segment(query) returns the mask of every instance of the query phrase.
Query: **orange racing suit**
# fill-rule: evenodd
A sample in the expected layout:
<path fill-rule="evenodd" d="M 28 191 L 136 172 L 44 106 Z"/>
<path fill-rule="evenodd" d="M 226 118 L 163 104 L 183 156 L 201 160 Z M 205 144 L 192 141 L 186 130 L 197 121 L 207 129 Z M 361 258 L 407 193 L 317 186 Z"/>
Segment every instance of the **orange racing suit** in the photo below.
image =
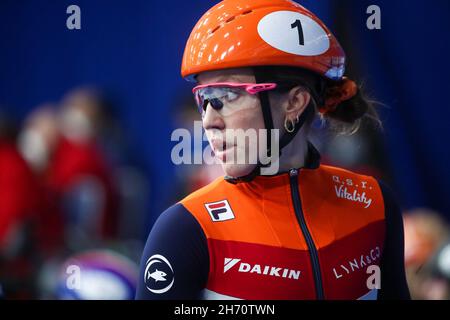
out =
<path fill-rule="evenodd" d="M 309 158 L 305 167 L 273 176 L 259 176 L 250 182 L 232 184 L 220 178 L 207 186 L 191 194 L 164 212 L 158 219 L 149 236 L 141 264 L 141 277 L 136 295 L 138 299 L 282 299 L 409 299 L 409 293 L 405 279 L 403 259 L 403 229 L 400 211 L 387 187 L 372 177 L 358 174 L 342 169 L 320 164 L 318 152 L 310 144 Z"/>

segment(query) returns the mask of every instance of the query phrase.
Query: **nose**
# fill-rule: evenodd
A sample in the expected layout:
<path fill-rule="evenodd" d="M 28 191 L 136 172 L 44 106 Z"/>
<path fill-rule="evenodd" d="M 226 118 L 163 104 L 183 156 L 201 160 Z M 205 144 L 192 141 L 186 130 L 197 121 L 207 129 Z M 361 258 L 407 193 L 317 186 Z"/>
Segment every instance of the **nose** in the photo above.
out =
<path fill-rule="evenodd" d="M 220 112 L 211 107 L 209 103 L 206 107 L 206 110 L 202 119 L 203 126 L 205 130 L 212 129 L 216 129 L 221 130 L 225 129 L 225 123 L 222 116 L 221 116 Z"/>

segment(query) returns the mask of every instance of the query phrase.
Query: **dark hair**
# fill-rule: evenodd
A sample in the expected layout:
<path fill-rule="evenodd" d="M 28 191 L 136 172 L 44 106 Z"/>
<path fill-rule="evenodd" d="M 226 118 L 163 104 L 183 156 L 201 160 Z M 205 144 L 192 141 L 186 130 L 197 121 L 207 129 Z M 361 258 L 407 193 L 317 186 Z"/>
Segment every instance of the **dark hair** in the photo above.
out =
<path fill-rule="evenodd" d="M 265 66 L 261 67 L 254 67 L 264 72 L 266 81 L 275 82 L 281 84 L 279 91 L 286 91 L 298 85 L 306 87 L 312 96 L 312 102 L 316 110 L 316 114 L 319 114 L 321 118 L 335 134 L 352 134 L 359 130 L 362 123 L 372 124 L 377 128 L 382 128 L 382 125 L 374 105 L 375 103 L 366 98 L 361 87 L 359 85 L 355 96 L 338 104 L 334 109 L 323 114 L 318 112 L 320 107 L 324 105 L 327 90 L 339 85 L 339 81 L 333 81 L 325 78 L 311 71 L 305 69 L 280 66 Z M 314 117 L 308 120 L 308 124 L 313 121 Z"/>

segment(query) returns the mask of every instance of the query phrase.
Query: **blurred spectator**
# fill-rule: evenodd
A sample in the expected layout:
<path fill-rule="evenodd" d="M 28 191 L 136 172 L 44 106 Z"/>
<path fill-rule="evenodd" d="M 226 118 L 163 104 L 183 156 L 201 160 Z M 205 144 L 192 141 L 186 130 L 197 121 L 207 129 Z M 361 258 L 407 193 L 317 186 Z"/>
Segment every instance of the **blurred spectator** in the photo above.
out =
<path fill-rule="evenodd" d="M 94 206 L 104 206 L 103 212 L 102 233 L 104 237 L 126 239 L 142 239 L 143 228 L 147 207 L 148 190 L 149 188 L 147 180 L 140 170 L 130 164 L 130 153 L 124 132 L 115 113 L 118 101 L 117 99 L 97 89 L 86 87 L 73 90 L 63 98 L 61 106 L 61 133 L 74 153 L 77 148 L 78 158 L 84 154 L 84 160 L 78 159 L 78 168 L 84 162 L 84 176 L 88 172 L 98 179 L 99 184 L 92 180 L 84 179 L 83 187 L 85 192 L 81 194 L 79 189 L 72 190 L 84 199 L 79 198 L 78 204 L 85 203 L 84 211 L 97 211 Z M 97 219 L 94 214 L 85 215 L 85 218 L 90 217 L 92 226 L 96 224 L 92 219 Z"/>
<path fill-rule="evenodd" d="M 404 214 L 405 243 L 405 259 L 406 273 L 412 298 L 417 299 L 435 300 L 448 299 L 449 290 L 448 281 L 436 273 L 436 267 L 439 266 L 440 270 L 445 270 L 450 267 L 436 264 L 439 249 L 449 240 L 449 229 L 446 223 L 439 214 L 427 209 L 417 209 Z M 447 265 L 450 262 L 445 260 Z"/>
<path fill-rule="evenodd" d="M 42 176 L 48 168 L 49 162 L 58 142 L 59 136 L 59 131 L 55 106 L 51 104 L 44 104 L 36 107 L 26 118 L 19 136 L 18 143 L 21 153 L 31 167 L 37 175 Z"/>
<path fill-rule="evenodd" d="M 97 143 L 97 135 L 99 130 L 100 108 L 96 102 L 90 98 L 90 93 L 82 90 L 78 90 L 68 94 L 63 100 L 58 115 L 60 136 L 47 170 L 46 179 L 49 188 L 55 193 L 62 208 L 65 221 L 67 240 L 70 246 L 75 249 L 88 245 L 92 245 L 92 241 L 97 242 L 114 239 L 117 234 L 117 194 L 110 165 L 101 151 Z"/>
<path fill-rule="evenodd" d="M 59 109 L 49 104 L 37 107 L 27 118 L 19 138 L 20 150 L 41 181 L 41 186 L 45 191 L 45 197 L 47 208 L 41 230 L 42 240 L 46 242 L 45 253 L 50 254 L 56 250 L 77 249 L 115 237 L 117 228 L 117 200 L 116 193 L 111 172 L 106 160 L 96 143 L 96 137 L 99 112 L 97 106 L 82 98 L 79 92 L 67 95 Z"/>
<path fill-rule="evenodd" d="M 114 246 L 116 252 L 126 252 L 133 260 L 138 261 L 142 248 L 142 237 L 147 206 L 148 182 L 138 169 L 130 165 L 123 132 L 111 109 L 113 104 L 100 91 L 89 88 L 80 88 L 66 94 L 59 105 L 45 104 L 37 106 L 26 118 L 19 136 L 17 145 L 26 162 L 22 160 L 23 165 L 33 169 L 28 169 L 30 177 L 36 178 L 36 189 L 33 196 L 39 199 L 40 211 L 36 216 L 36 247 L 34 253 L 39 259 L 30 272 L 31 282 L 39 290 L 32 295 L 36 297 L 45 298 L 59 297 L 64 298 L 132 298 L 131 293 L 133 284 L 129 278 L 125 284 L 119 271 L 115 272 L 106 260 L 101 271 L 99 259 L 103 257 L 110 257 L 112 252 L 98 255 L 98 261 L 90 265 L 89 270 L 98 274 L 102 273 L 97 282 L 85 287 L 84 292 L 67 292 L 61 295 L 54 290 L 55 281 L 61 278 L 58 270 L 66 257 L 82 251 Z M 109 296 L 97 291 L 109 288 L 121 289 L 111 291 Z M 6 288 L 19 288 L 25 285 L 7 285 Z M 109 262 L 118 261 L 126 258 L 108 259 Z M 5 292 L 6 298 L 12 298 L 11 293 Z M 75 294 L 76 296 L 62 296 L 65 294 Z M 109 267 L 112 274 L 106 274 Z M 14 140 L 10 145 L 15 148 Z M 0 279 L 0 285 L 5 284 Z M 21 195 L 18 191 L 13 194 Z"/>
<path fill-rule="evenodd" d="M 60 138 L 56 108 L 53 104 L 47 103 L 35 107 L 25 120 L 18 138 L 18 147 L 22 155 L 29 165 L 38 181 L 40 203 L 42 210 L 40 211 L 39 218 L 36 230 L 38 239 L 37 244 L 39 252 L 43 259 L 54 254 L 60 250 L 63 246 L 64 229 L 61 209 L 56 198 L 47 185 L 46 179 L 49 166 Z"/>
<path fill-rule="evenodd" d="M 118 98 L 108 93 L 102 91 L 93 87 L 81 87 L 70 91 L 64 96 L 61 105 L 62 107 L 61 126 L 64 136 L 73 141 L 79 141 L 81 142 L 94 139 L 97 146 L 110 164 L 115 167 L 126 163 L 129 152 L 124 130 L 123 130 L 119 120 L 121 118 L 116 114 L 118 107 Z"/>
<path fill-rule="evenodd" d="M 5 296 L 13 298 L 28 298 L 33 295 L 34 288 L 32 278 L 34 271 L 34 264 L 36 258 L 35 229 L 41 208 L 40 193 L 36 180 L 27 164 L 21 156 L 16 147 L 14 132 L 13 128 L 4 115 L 0 115 L 0 237 L 0 285 Z"/>
<path fill-rule="evenodd" d="M 68 246 L 76 250 L 103 241 L 115 240 L 119 237 L 123 239 L 142 239 L 143 235 L 149 187 L 146 177 L 135 167 L 130 165 L 129 152 L 124 133 L 114 113 L 116 100 L 110 98 L 97 89 L 91 88 L 78 88 L 67 93 L 59 106 L 47 104 L 36 107 L 24 122 L 24 127 L 20 135 L 19 146 L 22 153 L 40 179 L 42 186 L 46 190 L 47 204 L 52 207 L 46 219 L 55 220 L 50 229 L 42 233 L 46 235 L 54 233 L 64 234 Z M 56 243 L 63 244 L 60 238 Z M 55 221 L 59 217 L 61 221 Z"/>
<path fill-rule="evenodd" d="M 447 241 L 437 252 L 434 256 L 430 264 L 431 268 L 432 279 L 428 284 L 430 293 L 434 298 L 444 300 L 450 300 L 450 241 Z"/>

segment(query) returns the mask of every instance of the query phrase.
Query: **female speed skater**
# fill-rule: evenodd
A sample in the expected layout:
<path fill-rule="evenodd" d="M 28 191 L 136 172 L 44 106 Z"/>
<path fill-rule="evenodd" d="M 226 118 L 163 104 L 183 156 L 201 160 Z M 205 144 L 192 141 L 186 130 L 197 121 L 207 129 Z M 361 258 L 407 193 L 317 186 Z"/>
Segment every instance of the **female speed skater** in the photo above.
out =
<path fill-rule="evenodd" d="M 358 85 L 345 76 L 346 56 L 338 41 L 315 15 L 297 3 L 287 0 L 224 0 L 207 11 L 195 26 L 187 42 L 182 63 L 181 76 L 196 83 L 193 92 L 205 132 L 216 158 L 220 160 L 225 175 L 189 195 L 162 213 L 152 228 L 142 257 L 137 299 L 258 299 L 285 300 L 308 299 L 410 299 L 404 271 L 403 230 L 401 214 L 389 188 L 382 182 L 370 176 L 358 174 L 345 169 L 321 164 L 319 152 L 308 139 L 308 131 L 315 116 L 347 131 L 356 131 L 363 118 L 378 120 L 374 108 L 363 96 Z M 239 145 L 223 133 L 235 129 L 278 131 L 277 140 L 270 133 L 258 138 L 258 144 L 265 142 L 266 158 L 260 156 L 255 163 L 230 161 L 234 154 L 248 156 L 252 148 L 248 145 Z M 275 163 L 277 170 L 268 174 L 268 168 Z"/>

